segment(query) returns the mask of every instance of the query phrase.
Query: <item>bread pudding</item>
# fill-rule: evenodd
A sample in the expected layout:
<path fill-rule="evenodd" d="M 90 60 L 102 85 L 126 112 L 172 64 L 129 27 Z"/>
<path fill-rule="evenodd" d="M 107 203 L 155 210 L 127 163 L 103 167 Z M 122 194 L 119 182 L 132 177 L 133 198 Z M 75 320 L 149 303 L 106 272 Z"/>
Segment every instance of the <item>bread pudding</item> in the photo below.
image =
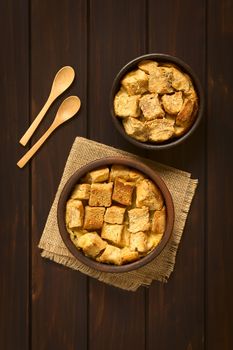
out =
<path fill-rule="evenodd" d="M 151 60 L 145 60 L 138 63 L 138 67 L 125 75 L 121 81 L 121 86 L 114 99 L 114 111 L 116 116 L 122 120 L 122 124 L 126 133 L 131 137 L 142 142 L 159 143 L 168 142 L 185 134 L 192 126 L 196 118 L 198 110 L 198 97 L 191 79 L 189 75 L 180 70 L 175 64 L 170 63 L 158 62 Z"/>
<path fill-rule="evenodd" d="M 138 260 L 152 251 L 158 245 L 162 238 L 166 228 L 166 209 L 163 197 L 159 189 L 152 180 L 142 173 L 129 167 L 121 165 L 113 165 L 99 168 L 90 172 L 80 179 L 74 188 L 66 204 L 66 228 L 74 245 L 88 257 L 98 262 L 106 264 L 121 265 L 129 263 Z M 143 84 L 137 87 L 134 87 L 132 91 L 137 91 L 144 88 Z"/>

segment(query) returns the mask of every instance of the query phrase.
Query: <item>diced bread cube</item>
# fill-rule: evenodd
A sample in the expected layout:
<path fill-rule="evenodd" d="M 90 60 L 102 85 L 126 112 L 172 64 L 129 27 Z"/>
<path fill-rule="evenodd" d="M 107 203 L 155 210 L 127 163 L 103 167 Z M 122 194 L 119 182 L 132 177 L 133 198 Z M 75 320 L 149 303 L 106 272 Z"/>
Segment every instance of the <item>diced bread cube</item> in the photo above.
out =
<path fill-rule="evenodd" d="M 126 133 L 130 136 L 140 141 L 145 142 L 148 140 L 147 130 L 145 126 L 145 123 L 137 119 L 130 117 L 123 119 L 123 126 L 125 130 Z"/>
<path fill-rule="evenodd" d="M 113 200 L 121 204 L 126 205 L 126 206 L 131 205 L 132 201 L 132 196 L 135 185 L 134 184 L 130 182 L 126 182 L 126 181 L 120 178 L 116 178 L 114 182 L 114 187 L 113 191 L 112 200 Z"/>
<path fill-rule="evenodd" d="M 147 249 L 150 250 L 154 249 L 159 243 L 161 240 L 163 236 L 163 234 L 156 234 L 152 232 L 151 231 L 148 235 L 147 245 Z"/>
<path fill-rule="evenodd" d="M 129 96 L 125 90 L 121 89 L 116 95 L 114 99 L 114 110 L 116 115 L 123 118 L 128 117 L 139 117 L 140 113 L 139 102 L 140 95 L 137 95 Z"/>
<path fill-rule="evenodd" d="M 143 95 L 140 99 L 139 105 L 143 113 L 144 118 L 148 120 L 154 119 L 157 118 L 161 118 L 165 116 L 165 113 L 160 104 L 157 94 L 145 94 L 147 95 Z"/>
<path fill-rule="evenodd" d="M 132 182 L 136 182 L 144 178 L 144 175 L 141 173 L 128 167 L 120 165 L 112 165 L 110 173 L 110 181 L 114 181 L 116 177 L 118 177 L 127 181 Z"/>
<path fill-rule="evenodd" d="M 162 100 L 163 106 L 166 112 L 170 114 L 178 114 L 182 108 L 183 102 L 182 92 L 176 92 L 175 94 L 169 95 L 166 94 L 162 96 Z"/>
<path fill-rule="evenodd" d="M 104 218 L 104 221 L 111 224 L 122 224 L 124 220 L 124 216 L 126 208 L 121 207 L 117 206 L 110 206 L 112 207 L 108 207 L 106 210 Z"/>
<path fill-rule="evenodd" d="M 72 242 L 77 246 L 78 238 L 82 236 L 84 234 L 88 232 L 89 231 L 84 230 L 80 228 L 76 228 L 70 229 L 67 227 L 67 230 L 70 236 Z"/>
<path fill-rule="evenodd" d="M 135 233 L 131 233 L 130 238 L 130 249 L 137 251 L 140 253 L 144 253 L 148 250 L 147 245 L 147 234 L 144 232 L 137 232 Z"/>
<path fill-rule="evenodd" d="M 157 67 L 156 71 L 151 72 L 149 76 L 149 81 L 148 88 L 151 93 L 162 94 L 171 93 L 174 91 L 171 84 L 172 82 L 172 69 L 167 67 Z"/>
<path fill-rule="evenodd" d="M 157 119 L 151 120 L 146 122 L 147 131 L 149 140 L 155 142 L 161 142 L 165 141 L 169 139 L 173 136 L 174 132 L 174 126 L 175 120 L 167 119 L 168 118 L 165 118 L 161 119 Z"/>
<path fill-rule="evenodd" d="M 82 227 L 83 223 L 84 210 L 82 202 L 79 200 L 73 199 L 69 199 L 66 205 L 66 223 L 69 228 L 75 228 Z"/>
<path fill-rule="evenodd" d="M 123 87 L 127 91 L 128 95 L 133 95 L 142 94 L 146 92 L 148 87 L 148 75 L 143 71 L 139 69 L 132 71 L 125 75 L 121 82 Z"/>
<path fill-rule="evenodd" d="M 152 219 L 152 224 L 151 231 L 155 233 L 156 234 L 164 234 L 166 225 L 166 210 L 164 206 L 162 209 L 154 212 Z"/>
<path fill-rule="evenodd" d="M 130 244 L 130 234 L 131 234 L 128 229 L 126 225 L 125 224 L 122 232 L 121 241 L 119 245 L 122 247 L 128 247 Z"/>
<path fill-rule="evenodd" d="M 159 64 L 155 61 L 149 60 L 144 60 L 140 62 L 139 61 L 138 68 L 142 70 L 146 73 L 149 74 L 156 70 L 156 69 L 158 65 Z"/>
<path fill-rule="evenodd" d="M 149 230 L 150 226 L 149 215 L 149 211 L 148 207 L 145 207 L 141 208 L 135 208 L 128 211 L 129 222 L 129 226 L 128 230 L 133 233 L 141 231 L 145 231 Z"/>
<path fill-rule="evenodd" d="M 84 226 L 83 224 L 84 229 L 90 230 L 101 229 L 103 224 L 105 209 L 106 208 L 100 207 L 94 207 L 86 206 L 85 209 Z"/>
<path fill-rule="evenodd" d="M 113 184 L 112 182 L 108 183 L 102 183 L 104 184 L 95 183 L 91 184 L 91 189 L 89 201 L 89 205 L 92 206 L 101 206 L 107 207 L 111 206 L 111 204 L 112 200 L 111 200 Z"/>
<path fill-rule="evenodd" d="M 74 189 L 72 193 L 71 198 L 75 199 L 84 200 L 88 200 L 90 195 L 90 184 L 77 184 Z"/>
<path fill-rule="evenodd" d="M 84 181 L 86 180 L 89 183 L 99 183 L 103 182 L 108 181 L 109 175 L 109 168 L 107 167 L 103 167 L 105 168 L 101 168 L 91 171 L 85 176 Z"/>
<path fill-rule="evenodd" d="M 104 250 L 107 245 L 107 243 L 101 239 L 101 237 L 95 232 L 89 232 L 91 233 L 87 233 L 78 238 L 77 246 L 83 250 L 84 254 L 93 258 L 100 254 L 101 251 Z"/>
<path fill-rule="evenodd" d="M 104 251 L 96 260 L 102 263 L 113 264 L 117 265 L 121 265 L 122 264 L 121 249 L 119 248 L 108 244 L 105 249 Z"/>
<path fill-rule="evenodd" d="M 182 108 L 178 114 L 176 118 L 176 125 L 179 126 L 183 126 L 183 127 L 191 124 L 193 119 L 192 116 L 194 107 L 194 103 L 193 100 L 187 98 L 184 102 Z"/>
<path fill-rule="evenodd" d="M 139 257 L 139 253 L 137 251 L 133 251 L 129 249 L 131 248 L 125 247 L 121 250 L 121 263 L 123 264 L 132 262 L 138 259 Z"/>
<path fill-rule="evenodd" d="M 113 224 L 104 223 L 103 226 L 101 234 L 101 237 L 106 240 L 113 244 L 119 245 L 121 241 L 122 233 L 123 229 L 123 225 Z"/>
<path fill-rule="evenodd" d="M 174 67 L 172 67 L 172 87 L 176 90 L 181 91 L 188 92 L 190 88 L 190 84 L 189 80 L 186 75 L 187 74 L 182 73 L 181 71 Z"/>
<path fill-rule="evenodd" d="M 148 179 L 145 179 L 141 181 L 136 185 L 136 207 L 141 207 L 145 206 L 149 207 L 150 210 L 161 210 L 163 206 L 163 198 L 161 193 L 159 189 L 152 181 Z"/>

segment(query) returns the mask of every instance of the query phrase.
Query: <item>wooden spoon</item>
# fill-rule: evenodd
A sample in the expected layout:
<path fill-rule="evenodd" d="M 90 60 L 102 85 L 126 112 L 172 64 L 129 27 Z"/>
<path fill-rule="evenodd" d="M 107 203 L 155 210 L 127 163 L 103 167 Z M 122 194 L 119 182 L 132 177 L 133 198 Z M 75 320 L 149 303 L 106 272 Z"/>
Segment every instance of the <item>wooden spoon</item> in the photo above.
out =
<path fill-rule="evenodd" d="M 50 93 L 48 98 L 44 106 L 40 112 L 34 120 L 19 142 L 24 146 L 25 146 L 33 134 L 43 118 L 49 108 L 56 98 L 64 92 L 72 83 L 74 79 L 75 75 L 74 69 L 69 66 L 65 66 L 59 70 L 56 75 L 54 79 Z"/>
<path fill-rule="evenodd" d="M 63 101 L 58 110 L 54 120 L 50 127 L 49 128 L 45 133 L 22 158 L 18 161 L 17 165 L 21 168 L 27 163 L 42 145 L 54 130 L 59 126 L 71 118 L 79 111 L 81 104 L 81 103 L 80 99 L 76 96 L 70 96 Z"/>

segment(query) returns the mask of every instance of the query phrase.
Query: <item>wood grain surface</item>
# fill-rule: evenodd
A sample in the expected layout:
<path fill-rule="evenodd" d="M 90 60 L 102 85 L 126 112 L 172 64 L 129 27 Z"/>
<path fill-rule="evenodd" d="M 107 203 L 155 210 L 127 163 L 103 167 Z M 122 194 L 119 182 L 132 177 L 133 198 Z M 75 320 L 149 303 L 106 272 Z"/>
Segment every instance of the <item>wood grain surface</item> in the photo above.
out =
<path fill-rule="evenodd" d="M 229 1 L 154 0 L 54 0 L 46 1 L 32 0 L 2 0 L 0 5 L 1 41 L 2 45 L 1 60 L 1 182 L 0 309 L 0 350 L 48 350 L 52 349 L 85 350 L 143 350 L 233 350 L 233 253 L 233 202 L 232 167 L 233 129 L 232 113 L 233 107 L 233 23 L 233 2 Z M 141 288 L 135 293 L 124 291 L 104 284 L 72 270 L 41 258 L 37 246 L 71 146 L 76 136 L 84 136 L 191 172 L 193 177 L 199 179 L 199 185 L 188 219 L 178 253 L 175 270 L 167 284 L 154 282 L 149 289 Z M 206 106 L 203 120 L 197 131 L 184 143 L 171 150 L 156 152 L 143 151 L 126 142 L 114 128 L 111 120 L 109 108 L 109 93 L 115 75 L 124 64 L 139 55 L 154 52 L 168 53 L 178 56 L 192 66 L 199 77 L 205 92 Z M 17 168 L 16 163 L 26 150 L 17 143 L 47 99 L 54 76 L 63 65 L 72 65 L 76 72 L 76 78 L 71 88 L 54 103 L 30 142 L 31 145 L 47 130 L 63 98 L 75 93 L 81 98 L 82 106 L 78 115 L 55 132 L 30 163 L 22 171 Z"/>

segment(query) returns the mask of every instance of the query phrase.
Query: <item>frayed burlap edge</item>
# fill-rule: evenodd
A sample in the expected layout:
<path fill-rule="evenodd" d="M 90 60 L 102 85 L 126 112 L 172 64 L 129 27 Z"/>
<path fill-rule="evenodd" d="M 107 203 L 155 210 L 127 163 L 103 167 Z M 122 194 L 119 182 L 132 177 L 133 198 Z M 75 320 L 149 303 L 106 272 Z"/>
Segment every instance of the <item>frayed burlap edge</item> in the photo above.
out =
<path fill-rule="evenodd" d="M 39 244 L 39 248 L 43 250 L 41 254 L 44 257 L 88 275 L 106 283 L 126 290 L 133 291 L 137 290 L 140 285 L 149 286 L 154 279 L 165 283 L 174 269 L 176 255 L 192 200 L 197 186 L 198 181 L 190 178 L 190 174 L 152 161 L 135 156 L 123 151 L 115 149 L 109 146 L 103 145 L 93 141 L 78 137 L 75 141 L 70 152 L 58 191 L 51 209 L 49 215 L 46 225 Z M 82 165 L 72 167 L 72 161 L 81 155 L 84 160 L 84 164 L 95 159 L 113 155 L 128 156 L 139 159 L 156 169 L 168 184 L 170 179 L 170 188 L 171 194 L 173 185 L 177 182 L 182 185 L 181 187 L 184 194 L 182 203 L 179 204 L 180 210 L 175 212 L 176 218 L 172 237 L 161 254 L 149 264 L 135 271 L 118 274 L 104 273 L 94 270 L 83 264 L 73 257 L 62 242 L 58 229 L 55 225 L 55 219 L 58 197 L 68 177 Z M 175 209 L 176 211 L 176 203 L 174 200 Z"/>

